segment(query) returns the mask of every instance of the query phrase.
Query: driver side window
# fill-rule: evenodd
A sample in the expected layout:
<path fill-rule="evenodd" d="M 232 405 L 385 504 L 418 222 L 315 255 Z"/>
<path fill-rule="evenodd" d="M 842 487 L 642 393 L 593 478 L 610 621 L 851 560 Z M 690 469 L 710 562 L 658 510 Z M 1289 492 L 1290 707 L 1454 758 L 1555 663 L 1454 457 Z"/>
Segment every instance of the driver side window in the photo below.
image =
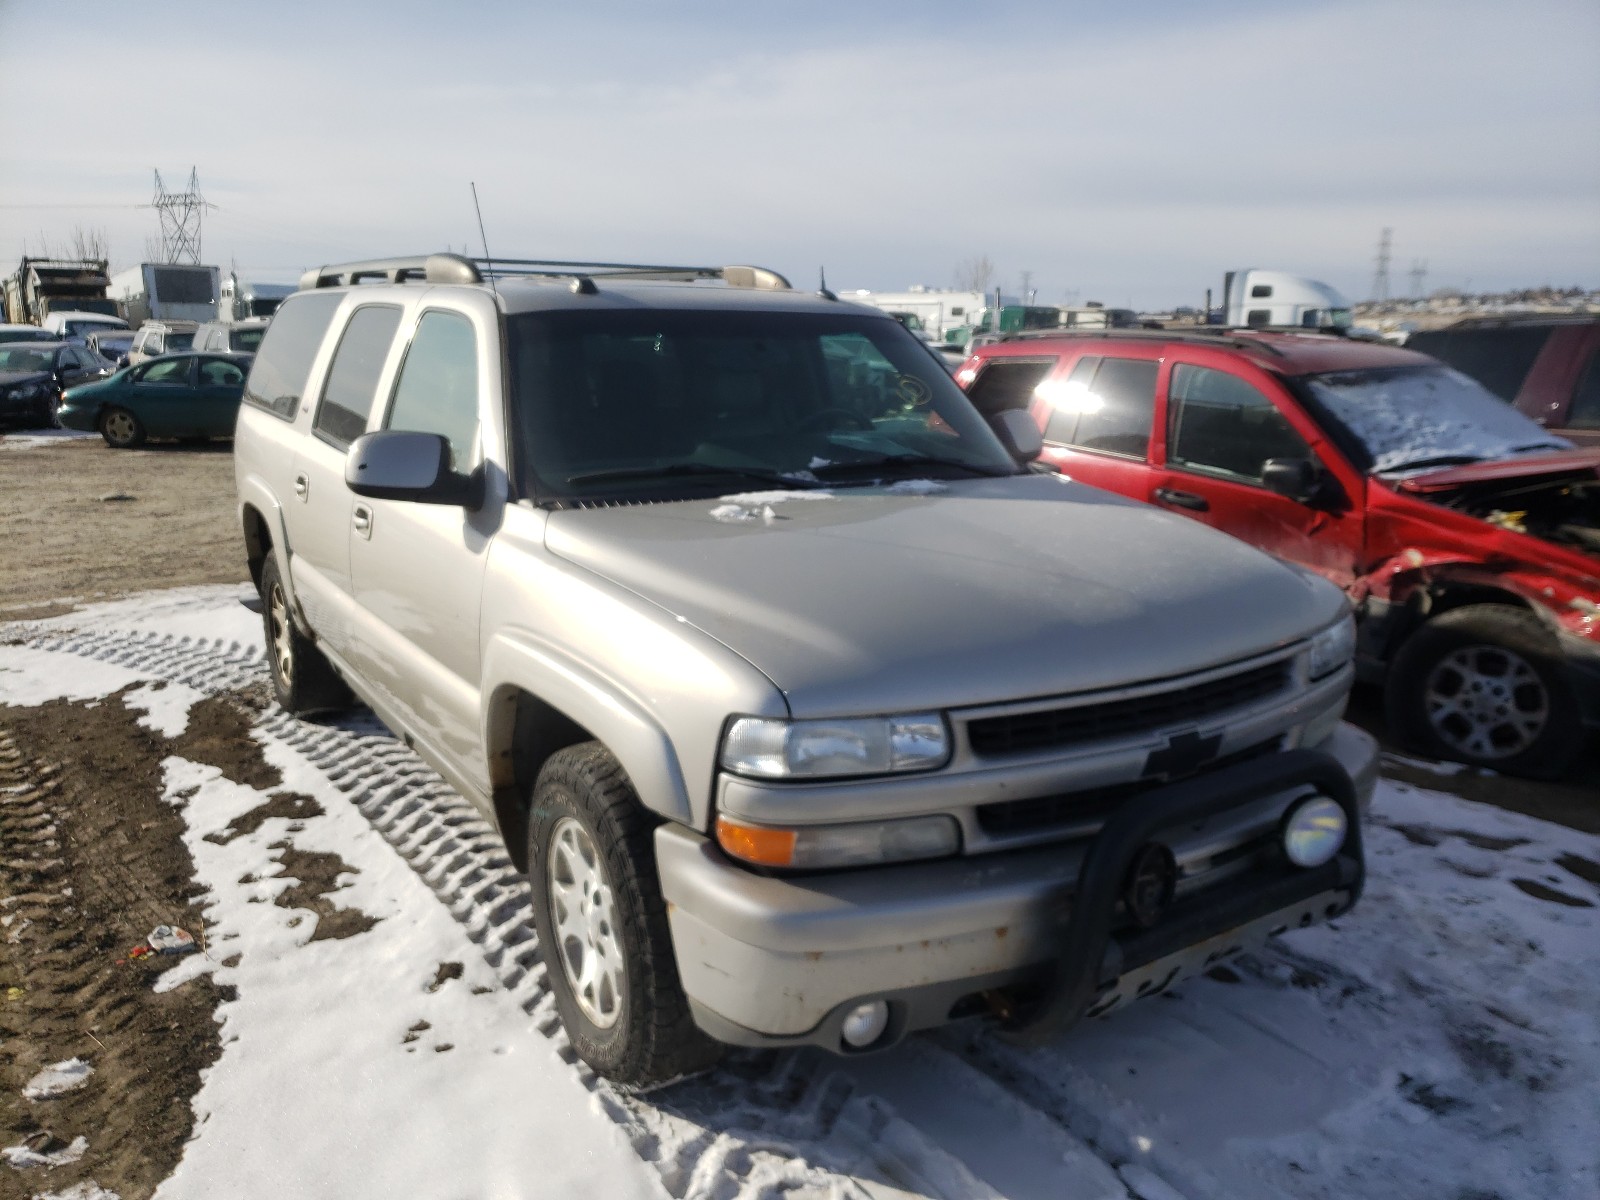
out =
<path fill-rule="evenodd" d="M 478 427 L 478 382 L 476 341 L 471 321 L 462 315 L 440 311 L 424 312 L 406 353 L 383 428 L 440 434 L 450 443 L 452 469 L 462 473 L 472 468 Z"/>
<path fill-rule="evenodd" d="M 1276 458 L 1312 458 L 1311 449 L 1268 398 L 1243 379 L 1221 371 L 1179 363 L 1172 370 L 1169 400 L 1168 460 L 1170 465 L 1259 485 L 1266 461 Z"/>

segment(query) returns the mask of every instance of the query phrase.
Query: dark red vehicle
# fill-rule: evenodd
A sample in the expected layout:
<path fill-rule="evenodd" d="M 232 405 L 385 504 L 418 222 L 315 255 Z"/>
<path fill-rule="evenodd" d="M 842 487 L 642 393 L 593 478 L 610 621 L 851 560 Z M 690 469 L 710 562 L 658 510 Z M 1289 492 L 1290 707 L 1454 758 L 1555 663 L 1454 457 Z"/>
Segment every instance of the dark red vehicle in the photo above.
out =
<path fill-rule="evenodd" d="M 1554 317 L 1528 313 L 1516 316 L 1467 318 L 1443 329 L 1415 332 L 1406 340 L 1407 347 L 1438 359 L 1479 381 L 1484 387 L 1552 431 L 1584 446 L 1600 446 L 1600 318 L 1589 316 Z"/>
<path fill-rule="evenodd" d="M 981 347 L 955 375 L 981 411 L 1028 408 L 1045 434 L 1044 461 L 1079 480 L 1190 516 L 1324 575 L 1344 588 L 1359 616 L 1361 673 L 1385 684 L 1389 719 L 1399 735 L 1437 756 L 1533 775 L 1557 774 L 1580 751 L 1585 727 L 1600 728 L 1600 448 L 1577 450 L 1460 373 L 1424 355 L 1391 346 L 1316 334 L 1169 330 L 1021 337 Z"/>

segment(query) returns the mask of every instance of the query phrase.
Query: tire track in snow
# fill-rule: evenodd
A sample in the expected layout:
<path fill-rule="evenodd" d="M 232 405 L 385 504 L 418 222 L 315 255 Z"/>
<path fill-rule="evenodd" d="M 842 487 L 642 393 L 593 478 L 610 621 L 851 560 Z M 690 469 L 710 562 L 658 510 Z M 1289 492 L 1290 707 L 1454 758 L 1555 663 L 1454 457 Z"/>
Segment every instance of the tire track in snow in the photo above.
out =
<path fill-rule="evenodd" d="M 845 1065 L 816 1052 L 733 1052 L 715 1071 L 643 1094 L 625 1092 L 593 1073 L 573 1052 L 559 1021 L 532 925 L 524 876 L 513 866 L 495 829 L 426 764 L 363 709 L 333 725 L 302 721 L 273 706 L 256 724 L 257 735 L 294 751 L 347 797 L 453 915 L 490 967 L 568 1064 L 675 1199 L 893 1200 L 910 1195 L 945 1200 L 1000 1200 L 998 1193 L 880 1097 L 862 1090 Z M 20 645 L 98 660 L 214 695 L 256 688 L 267 680 L 262 651 L 242 643 L 174 635 L 80 631 L 23 632 Z"/>

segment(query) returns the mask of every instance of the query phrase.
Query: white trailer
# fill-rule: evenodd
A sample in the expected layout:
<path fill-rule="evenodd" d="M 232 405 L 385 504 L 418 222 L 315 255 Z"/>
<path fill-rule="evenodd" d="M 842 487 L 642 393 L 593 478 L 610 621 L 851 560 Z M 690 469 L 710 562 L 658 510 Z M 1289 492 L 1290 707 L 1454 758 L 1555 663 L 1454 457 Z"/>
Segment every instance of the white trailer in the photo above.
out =
<path fill-rule="evenodd" d="M 144 263 L 111 276 L 109 295 L 121 308 L 130 324 L 136 326 L 147 320 L 183 320 L 201 323 L 217 320 L 220 289 L 220 270 L 217 266 L 165 263 Z"/>
<path fill-rule="evenodd" d="M 1222 323 L 1230 326 L 1326 328 L 1347 328 L 1352 324 L 1351 303 L 1328 284 L 1280 271 L 1249 268 L 1228 272 L 1225 276 Z"/>
<path fill-rule="evenodd" d="M 869 305 L 891 313 L 905 313 L 916 317 L 926 341 L 941 345 L 950 331 L 973 325 L 989 303 L 988 298 L 983 292 L 914 288 L 902 293 L 873 292 L 868 290 L 842 291 L 837 294 L 841 300 Z"/>

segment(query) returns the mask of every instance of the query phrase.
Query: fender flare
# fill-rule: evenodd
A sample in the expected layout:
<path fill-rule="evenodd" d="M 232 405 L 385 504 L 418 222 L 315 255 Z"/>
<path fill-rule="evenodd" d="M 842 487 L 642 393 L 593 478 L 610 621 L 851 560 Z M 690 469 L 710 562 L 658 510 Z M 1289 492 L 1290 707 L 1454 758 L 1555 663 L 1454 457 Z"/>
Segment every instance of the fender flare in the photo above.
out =
<path fill-rule="evenodd" d="M 495 791 L 511 785 L 517 697 L 523 692 L 552 707 L 605 745 L 622 766 L 644 806 L 668 819 L 688 824 L 693 822 L 693 809 L 677 753 L 668 735 L 642 703 L 574 658 L 524 632 L 497 634 L 486 643 L 483 661 L 481 732 Z"/>

